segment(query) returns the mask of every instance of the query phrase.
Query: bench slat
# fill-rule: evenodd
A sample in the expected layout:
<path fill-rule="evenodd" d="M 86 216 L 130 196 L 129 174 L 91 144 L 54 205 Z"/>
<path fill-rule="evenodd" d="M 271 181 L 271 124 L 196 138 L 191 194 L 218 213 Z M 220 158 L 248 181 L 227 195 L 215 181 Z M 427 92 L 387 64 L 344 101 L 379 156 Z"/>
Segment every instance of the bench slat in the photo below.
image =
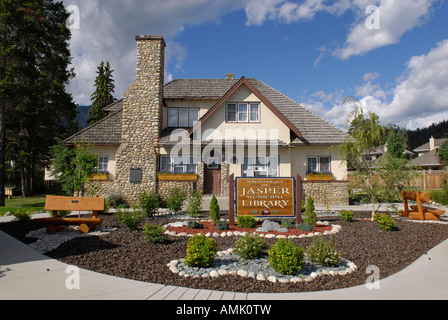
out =
<path fill-rule="evenodd" d="M 54 211 L 103 211 L 105 208 L 105 198 L 94 197 L 90 198 L 76 197 L 50 196 L 46 195 L 45 210 Z"/>

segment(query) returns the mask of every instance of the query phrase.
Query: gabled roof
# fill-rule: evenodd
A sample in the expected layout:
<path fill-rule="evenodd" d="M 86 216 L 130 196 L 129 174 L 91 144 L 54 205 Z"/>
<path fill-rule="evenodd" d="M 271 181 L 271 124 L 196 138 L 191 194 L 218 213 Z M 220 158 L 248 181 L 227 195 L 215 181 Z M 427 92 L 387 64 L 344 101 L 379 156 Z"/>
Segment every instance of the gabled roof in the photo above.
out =
<path fill-rule="evenodd" d="M 201 99 L 218 100 L 202 119 L 205 121 L 225 100 L 231 93 L 244 84 L 291 129 L 293 140 L 290 145 L 330 145 L 343 143 L 347 134 L 283 94 L 257 79 L 243 77 L 239 79 L 179 79 L 171 81 L 164 85 L 164 99 Z M 101 145 L 121 144 L 121 123 L 123 98 L 105 109 L 114 113 L 100 121 L 65 140 L 65 144 L 73 144 L 74 139 L 80 141 L 82 136 L 88 142 Z M 163 134 L 161 141 L 166 140 Z"/>
<path fill-rule="evenodd" d="M 411 160 L 410 163 L 416 165 L 428 167 L 428 166 L 432 166 L 437 167 L 442 165 L 436 149 L 433 150 L 428 152 L 422 155 Z"/>
<path fill-rule="evenodd" d="M 428 141 L 427 143 L 423 144 L 422 145 L 418 147 L 413 150 L 415 152 L 419 152 L 430 151 L 430 146 Z M 443 138 L 439 139 L 434 139 L 436 149 L 440 147 L 443 143 L 443 142 L 448 140 L 447 138 Z"/>
<path fill-rule="evenodd" d="M 231 95 L 235 93 L 243 84 L 250 89 L 272 112 L 295 134 L 298 138 L 302 138 L 302 134 L 297 127 L 296 127 L 267 99 L 244 77 L 243 77 L 228 90 L 218 101 L 191 129 L 189 133 L 191 134 L 205 121 L 217 110 L 229 99 Z"/>

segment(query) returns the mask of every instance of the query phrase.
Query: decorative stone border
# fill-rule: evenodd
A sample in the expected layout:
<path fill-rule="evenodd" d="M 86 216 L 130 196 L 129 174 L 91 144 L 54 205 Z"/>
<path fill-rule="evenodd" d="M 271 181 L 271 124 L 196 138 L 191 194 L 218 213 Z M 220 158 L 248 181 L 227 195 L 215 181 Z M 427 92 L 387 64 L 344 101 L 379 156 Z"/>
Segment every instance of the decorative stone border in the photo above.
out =
<path fill-rule="evenodd" d="M 245 278 L 250 278 L 261 281 L 268 281 L 274 283 L 292 283 L 309 282 L 322 276 L 344 276 L 349 275 L 356 271 L 357 267 L 353 262 L 343 259 L 343 265 L 338 268 L 329 268 L 321 267 L 320 270 L 303 275 L 287 276 L 289 275 L 279 276 L 269 275 L 261 271 L 256 273 L 252 271 L 244 269 L 242 266 L 237 270 L 226 270 L 221 267 L 217 268 L 191 268 L 194 269 L 198 269 L 192 277 L 191 272 L 186 271 L 184 263 L 185 259 L 171 260 L 167 265 L 171 272 L 185 278 L 214 278 L 226 275 L 236 275 Z M 231 248 L 226 250 L 217 252 L 216 257 L 231 255 L 234 250 L 235 249 Z"/>
<path fill-rule="evenodd" d="M 343 228 L 339 225 L 332 225 L 332 230 L 330 231 L 328 230 L 322 233 L 318 232 L 311 232 L 307 234 L 302 234 L 298 236 L 294 235 L 287 236 L 285 235 L 278 235 L 270 233 L 265 234 L 253 231 L 262 237 L 269 238 L 275 238 L 279 239 L 282 238 L 284 239 L 289 238 L 289 239 L 310 237 L 325 235 L 331 235 L 339 233 Z M 204 235 L 207 237 L 220 237 L 241 236 L 245 236 L 249 232 L 231 231 L 224 231 L 220 233 L 216 232 L 212 233 L 209 232 Z M 166 230 L 165 233 L 166 234 L 179 237 L 185 236 L 190 237 L 194 236 L 196 234 L 192 234 L 184 232 L 177 233 L 176 231 L 170 231 Z M 317 221 L 317 224 L 326 225 L 326 226 L 331 225 L 328 221 Z M 172 226 L 172 222 L 163 226 L 166 228 Z"/>

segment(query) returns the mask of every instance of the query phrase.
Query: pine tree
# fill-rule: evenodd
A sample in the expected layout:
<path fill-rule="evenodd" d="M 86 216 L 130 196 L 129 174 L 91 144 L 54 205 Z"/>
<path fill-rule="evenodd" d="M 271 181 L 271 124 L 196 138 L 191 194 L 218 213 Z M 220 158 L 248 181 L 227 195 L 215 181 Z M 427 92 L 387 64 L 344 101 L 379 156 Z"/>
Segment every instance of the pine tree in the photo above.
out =
<path fill-rule="evenodd" d="M 93 94 L 91 95 L 92 107 L 89 113 L 88 125 L 91 125 L 96 122 L 104 118 L 106 114 L 104 111 L 104 108 L 113 103 L 115 99 L 112 94 L 114 91 L 115 86 L 112 74 L 115 70 L 111 70 L 109 62 L 105 63 L 101 62 L 100 66 L 98 66 L 97 75 L 95 82 L 95 86 L 96 88 Z"/>
<path fill-rule="evenodd" d="M 216 225 L 216 224 L 220 219 L 220 208 L 216 197 L 213 194 L 213 196 L 210 203 L 210 207 L 209 216 L 212 223 Z"/>
<path fill-rule="evenodd" d="M 15 168 L 21 172 L 22 196 L 32 195 L 35 187 L 34 182 L 43 179 L 36 176 L 36 172 L 43 167 L 45 161 L 49 160 L 49 147 L 55 144 L 57 139 L 67 135 L 67 128 L 76 119 L 76 106 L 65 89 L 70 79 L 74 77 L 74 70 L 67 70 L 71 60 L 69 48 L 70 31 L 65 24 L 69 16 L 62 3 L 49 0 L 1 0 L 0 5 L 0 33 L 1 41 L 0 80 L 1 84 L 0 95 L 0 106 L 4 121 L 1 126 L 5 133 L 0 139 L 0 150 L 6 152 L 6 159 L 14 161 Z M 0 152 L 0 162 L 2 157 Z"/>
<path fill-rule="evenodd" d="M 314 200 L 310 197 L 309 196 L 306 203 L 305 216 L 304 222 L 309 223 L 307 224 L 315 226 L 317 222 L 317 217 L 315 213 Z"/>

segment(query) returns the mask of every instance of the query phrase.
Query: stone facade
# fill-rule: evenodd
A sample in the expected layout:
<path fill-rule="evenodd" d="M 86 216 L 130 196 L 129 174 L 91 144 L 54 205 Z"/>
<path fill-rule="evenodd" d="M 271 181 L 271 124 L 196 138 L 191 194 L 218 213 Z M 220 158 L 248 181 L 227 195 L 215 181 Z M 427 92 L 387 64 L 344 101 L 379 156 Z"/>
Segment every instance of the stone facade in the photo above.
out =
<path fill-rule="evenodd" d="M 116 158 L 116 185 L 120 190 L 125 199 L 130 202 L 136 202 L 140 193 L 146 191 L 157 190 L 157 165 L 158 161 L 157 150 L 162 127 L 164 70 L 164 52 L 166 44 L 162 36 L 137 36 L 137 74 L 136 79 L 131 88 L 124 93 L 122 125 L 122 144 Z M 131 169 L 137 169 L 141 174 L 141 182 L 130 182 L 130 175 Z"/>
<path fill-rule="evenodd" d="M 306 200 L 309 196 L 313 199 L 315 204 L 320 205 L 327 206 L 336 205 L 349 205 L 349 194 L 348 181 L 302 181 L 302 200 Z"/>

